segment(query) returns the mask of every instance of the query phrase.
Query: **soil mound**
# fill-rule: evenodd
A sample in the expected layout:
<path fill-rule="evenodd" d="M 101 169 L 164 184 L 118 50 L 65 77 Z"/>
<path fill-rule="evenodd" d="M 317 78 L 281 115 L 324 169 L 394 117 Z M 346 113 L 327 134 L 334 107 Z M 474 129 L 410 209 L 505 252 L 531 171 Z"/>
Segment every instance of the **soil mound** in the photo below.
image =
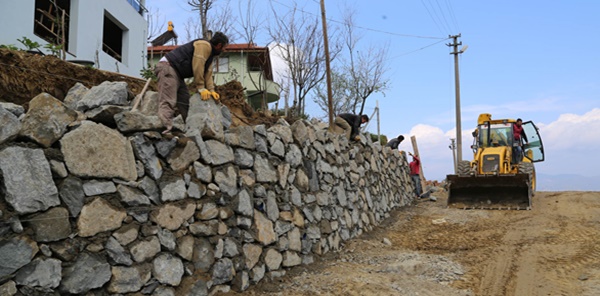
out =
<path fill-rule="evenodd" d="M 127 83 L 131 93 L 131 98 L 140 93 L 146 83 L 144 79 L 96 69 L 61 60 L 56 56 L 32 54 L 25 51 L 10 50 L 5 48 L 0 48 L 0 101 L 14 103 L 28 108 L 28 102 L 40 93 L 45 92 L 62 101 L 69 90 L 78 82 L 89 88 L 100 84 L 105 81 L 123 81 Z M 246 101 L 244 94 L 244 89 L 239 81 L 231 81 L 226 84 L 217 86 L 216 91 L 221 95 L 221 102 L 229 108 L 232 115 L 232 127 L 243 125 L 254 125 L 263 124 L 268 127 L 276 123 L 279 117 L 270 115 L 270 112 L 255 111 Z M 152 81 L 147 89 L 156 91 L 156 81 Z M 195 87 L 191 86 L 189 91 L 196 91 Z"/>

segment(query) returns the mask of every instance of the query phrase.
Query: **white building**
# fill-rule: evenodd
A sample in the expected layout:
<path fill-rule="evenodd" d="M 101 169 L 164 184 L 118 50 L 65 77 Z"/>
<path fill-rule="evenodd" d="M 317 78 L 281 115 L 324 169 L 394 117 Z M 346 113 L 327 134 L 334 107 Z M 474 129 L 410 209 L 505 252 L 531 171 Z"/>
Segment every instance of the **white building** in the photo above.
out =
<path fill-rule="evenodd" d="M 144 16 L 146 12 L 144 0 L 0 0 L 0 27 L 2 31 L 0 38 L 0 45 L 12 45 L 22 49 L 28 49 L 18 39 L 26 38 L 41 45 L 41 51 L 47 54 L 52 54 L 52 45 L 59 46 L 64 42 L 65 60 L 80 61 L 93 63 L 95 68 L 125 74 L 131 76 L 140 77 L 140 70 L 144 68 L 146 64 L 147 24 Z"/>

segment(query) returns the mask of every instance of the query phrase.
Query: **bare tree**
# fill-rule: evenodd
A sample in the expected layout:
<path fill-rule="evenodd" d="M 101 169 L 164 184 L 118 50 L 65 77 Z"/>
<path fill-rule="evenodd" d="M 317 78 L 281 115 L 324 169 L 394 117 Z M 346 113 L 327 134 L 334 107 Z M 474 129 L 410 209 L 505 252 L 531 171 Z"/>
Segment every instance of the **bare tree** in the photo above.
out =
<path fill-rule="evenodd" d="M 269 28 L 269 33 L 272 39 L 278 43 L 279 51 L 288 71 L 286 75 L 292 82 L 294 97 L 292 109 L 296 115 L 304 114 L 305 100 L 308 93 L 320 83 L 325 78 L 325 60 L 323 38 L 318 16 L 300 13 L 295 3 L 294 6 L 286 15 L 278 15 L 274 8 L 272 9 L 274 14 L 274 25 Z M 334 45 L 334 49 L 330 51 L 332 59 L 339 53 L 339 49 Z"/>
<path fill-rule="evenodd" d="M 196 10 L 199 12 L 200 22 L 201 36 L 206 39 L 210 36 L 208 36 L 208 31 L 207 22 L 208 24 L 207 15 L 208 11 L 210 10 L 213 4 L 214 0 L 188 0 L 188 5 L 192 6 L 192 10 Z M 195 38 L 191 38 L 189 39 L 193 39 Z"/>
<path fill-rule="evenodd" d="M 354 23 L 354 11 L 348 9 L 345 14 L 344 25 L 345 46 L 348 52 L 348 61 L 344 61 L 345 66 L 345 70 L 350 76 L 349 86 L 351 93 L 355 94 L 355 99 L 353 100 L 352 109 L 355 113 L 359 103 L 361 104 L 359 114 L 363 113 L 366 100 L 371 94 L 387 90 L 389 80 L 385 76 L 387 69 L 385 63 L 387 59 L 389 45 L 384 45 L 378 44 L 377 46 L 371 45 L 364 51 L 359 51 L 357 45 L 362 37 L 356 33 Z"/>
<path fill-rule="evenodd" d="M 148 31 L 147 40 L 149 42 L 159 35 L 163 33 L 165 24 L 165 21 L 164 16 L 161 16 L 156 8 L 152 9 L 151 8 L 147 14 L 147 26 Z"/>
<path fill-rule="evenodd" d="M 355 97 L 350 88 L 350 79 L 343 71 L 335 70 L 331 72 L 332 82 L 331 84 L 332 88 L 333 114 L 352 112 L 353 102 Z M 316 92 L 316 95 L 313 100 L 325 114 L 323 118 L 326 118 L 329 113 L 327 89 L 326 83 L 321 83 L 315 88 Z"/>
<path fill-rule="evenodd" d="M 207 40 L 210 39 L 209 32 L 222 32 L 228 36 L 230 42 L 233 42 L 238 35 L 234 29 L 233 15 L 230 4 L 230 0 L 225 0 L 220 2 L 220 6 L 215 5 L 216 0 L 188 0 L 188 4 L 192 6 L 192 10 L 197 10 L 199 13 L 199 23 L 197 18 L 191 17 L 185 22 L 186 40 L 193 40 L 200 37 Z M 209 11 L 215 12 L 209 15 Z"/>
<path fill-rule="evenodd" d="M 260 26 L 261 14 L 255 12 L 255 6 L 251 0 L 247 0 L 245 8 L 241 2 L 238 7 L 240 16 L 237 22 L 238 27 L 237 32 L 245 40 L 248 45 L 248 51 L 246 51 L 248 56 L 247 62 L 249 62 L 251 57 L 254 61 L 253 65 L 265 65 L 269 56 L 259 53 L 252 53 L 252 49 L 255 45 L 255 41 L 260 30 Z M 268 109 L 266 88 L 267 84 L 267 79 L 264 74 L 264 69 L 258 72 L 257 76 L 250 73 L 251 71 L 257 69 L 250 69 L 250 67 L 246 67 L 248 74 L 247 76 L 254 87 L 257 91 L 251 96 L 260 96 L 261 100 L 261 109 L 266 110 Z"/>

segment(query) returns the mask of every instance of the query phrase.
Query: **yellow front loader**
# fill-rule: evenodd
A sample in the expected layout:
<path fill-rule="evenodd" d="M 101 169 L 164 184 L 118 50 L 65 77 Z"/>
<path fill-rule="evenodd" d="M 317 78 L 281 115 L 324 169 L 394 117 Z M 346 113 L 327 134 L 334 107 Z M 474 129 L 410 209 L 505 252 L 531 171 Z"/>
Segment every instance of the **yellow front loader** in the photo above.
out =
<path fill-rule="evenodd" d="M 531 210 L 531 200 L 536 188 L 536 179 L 534 162 L 544 161 L 543 145 L 536 126 L 530 121 L 522 123 L 527 141 L 524 145 L 514 137 L 514 128 L 517 120 L 509 119 L 492 119 L 490 114 L 479 114 L 477 129 L 473 132 L 474 140 L 472 147 L 474 156 L 472 161 L 460 161 L 457 165 L 457 174 L 446 176 L 449 184 L 448 206 L 457 208 L 472 209 L 500 209 Z"/>

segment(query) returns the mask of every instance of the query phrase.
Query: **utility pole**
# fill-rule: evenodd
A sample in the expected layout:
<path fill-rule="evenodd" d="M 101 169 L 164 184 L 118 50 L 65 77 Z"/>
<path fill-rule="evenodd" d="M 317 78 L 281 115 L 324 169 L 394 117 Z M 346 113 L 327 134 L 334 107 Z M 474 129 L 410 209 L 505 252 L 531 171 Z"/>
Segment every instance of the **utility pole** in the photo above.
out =
<path fill-rule="evenodd" d="M 381 143 L 380 125 L 380 116 L 379 109 L 378 100 L 376 100 L 376 106 L 377 124 L 377 138 L 379 143 Z"/>
<path fill-rule="evenodd" d="M 324 48 L 326 67 L 326 73 L 328 105 L 329 113 L 328 111 L 329 121 L 329 127 L 332 131 L 334 127 L 333 108 L 332 93 L 331 85 L 330 60 L 328 44 L 328 36 L 327 31 L 326 16 L 325 5 L 324 0 L 320 1 L 321 8 L 322 24 L 323 28 Z"/>
<path fill-rule="evenodd" d="M 455 139 L 452 138 L 450 139 L 451 143 L 449 146 L 449 149 L 451 149 L 453 154 L 454 170 L 454 174 L 457 174 L 457 165 L 456 154 L 456 150 Z"/>
<path fill-rule="evenodd" d="M 462 45 L 462 42 L 457 42 L 457 39 L 462 36 L 460 34 L 454 35 L 448 37 L 453 39 L 453 44 L 445 44 L 448 46 L 452 46 L 453 50 L 450 54 L 454 54 L 455 76 L 455 88 L 456 110 L 456 134 L 457 150 L 457 154 L 456 161 L 458 162 L 462 161 L 462 149 L 461 122 L 460 99 L 460 87 L 459 76 L 458 55 L 462 53 L 466 50 L 466 46 L 459 51 L 457 46 Z"/>

